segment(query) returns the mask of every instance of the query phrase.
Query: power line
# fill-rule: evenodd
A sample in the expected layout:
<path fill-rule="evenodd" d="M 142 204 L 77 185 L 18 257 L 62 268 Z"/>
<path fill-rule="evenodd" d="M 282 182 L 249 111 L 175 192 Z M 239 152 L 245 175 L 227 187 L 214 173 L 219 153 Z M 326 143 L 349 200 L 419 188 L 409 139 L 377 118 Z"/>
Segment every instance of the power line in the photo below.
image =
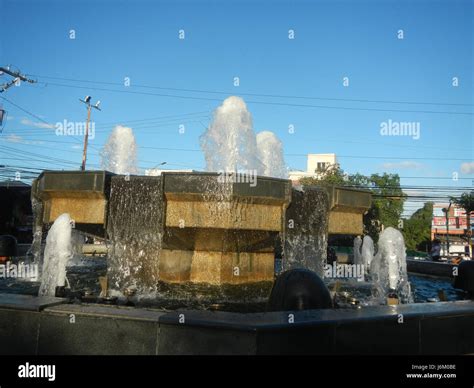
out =
<path fill-rule="evenodd" d="M 10 104 L 16 107 L 16 108 L 33 117 L 45 124 L 50 125 L 52 125 L 51 124 L 47 122 L 40 117 L 35 114 L 16 104 L 10 100 L 5 97 L 1 96 L 0 97 L 0 98 L 4 100 Z"/>
<path fill-rule="evenodd" d="M 414 157 L 406 156 L 408 157 L 388 156 L 379 156 L 357 155 L 338 155 L 338 158 L 370 159 L 391 160 L 434 160 L 457 161 L 465 161 L 465 158 L 451 158 L 429 157 Z M 148 149 L 169 151 L 190 152 L 203 152 L 199 149 L 189 149 L 181 148 L 163 147 L 139 146 L 139 148 Z M 288 156 L 293 156 L 306 157 L 308 154 L 301 154 L 289 153 L 283 155 Z M 57 141 L 38 139 L 37 138 L 33 139 L 29 138 L 28 140 L 32 141 L 59 142 Z M 453 179 L 453 177 L 429 177 L 429 179 Z M 409 179 L 418 179 L 421 177 L 402 177 Z M 456 179 L 473 179 L 471 178 L 467 178 L 459 177 Z"/>
<path fill-rule="evenodd" d="M 305 138 L 305 141 L 312 141 L 320 143 L 327 142 L 347 143 L 358 144 L 362 144 L 366 145 L 369 144 L 378 145 L 382 145 L 388 147 L 405 148 L 428 149 L 433 149 L 442 150 L 446 151 L 446 147 L 427 146 L 417 145 L 413 145 L 391 144 L 383 142 L 375 142 L 371 140 L 358 138 L 360 140 L 346 140 L 335 138 L 329 138 L 325 137 L 320 139 L 315 139 Z M 455 151 L 464 152 L 469 152 L 473 149 L 450 148 L 449 151 L 451 152 Z M 447 132 L 453 132 L 456 130 L 450 130 Z M 331 130 L 331 134 L 332 133 L 336 132 Z M 354 132 L 358 132 L 355 129 Z"/>
<path fill-rule="evenodd" d="M 1 98 L 6 101 L 10 104 L 14 106 L 30 116 L 35 118 L 41 122 L 48 125 L 49 126 L 54 127 L 52 124 L 47 122 L 37 115 L 22 107 L 8 99 L 2 96 L 0 96 L 0 98 Z M 72 136 L 71 137 L 73 140 L 82 144 L 82 141 L 79 140 Z"/>
<path fill-rule="evenodd" d="M 148 129 L 153 129 L 158 128 L 169 127 L 178 124 L 183 124 L 200 123 L 199 118 L 207 118 L 207 116 L 198 116 L 188 118 L 194 120 L 179 119 L 175 119 L 167 121 L 163 121 L 155 123 L 143 123 L 132 126 L 134 130 L 140 130 L 140 132 L 144 132 Z M 41 132 L 40 129 L 33 129 L 17 129 L 10 133 L 24 136 L 25 135 L 44 135 L 53 134 L 53 132 Z M 99 133 L 106 133 L 111 131 L 110 127 L 103 125 L 98 126 L 94 126 L 94 132 Z M 117 122 L 113 125 L 130 125 L 130 124 L 122 122 Z M 164 129 L 160 132 L 166 131 Z M 155 133 L 159 131 L 152 131 Z"/>
<path fill-rule="evenodd" d="M 31 167 L 32 166 L 27 167 L 23 166 L 9 165 L 0 165 L 0 168 L 17 168 L 22 169 L 39 170 L 43 170 L 43 169 Z"/>
<path fill-rule="evenodd" d="M 346 107 L 342 107 L 322 105 L 316 105 L 302 104 L 288 103 L 264 101 L 255 101 L 247 100 L 246 103 L 280 106 L 297 107 L 302 107 L 324 109 L 340 110 L 363 111 L 388 112 L 409 113 L 440 114 L 464 115 L 473 116 L 473 112 L 462 112 L 440 111 L 411 110 L 391 109 L 366 108 Z M 91 90 L 138 95 L 144 95 L 160 97 L 167 97 L 171 98 L 222 102 L 222 100 L 217 98 L 200 97 L 168 94 L 160 93 L 155 93 L 132 91 L 93 87 L 55 83 L 51 83 L 39 82 L 43 84 L 62 87 Z"/>
<path fill-rule="evenodd" d="M 177 120 L 183 117 L 190 116 L 199 115 L 204 115 L 204 114 L 208 115 L 210 113 L 207 111 L 198 111 L 200 112 L 195 112 L 180 114 L 173 115 L 161 116 L 150 118 L 143 119 L 129 120 L 117 120 L 113 122 L 100 123 L 100 127 L 107 125 L 116 125 L 117 122 L 122 123 L 133 123 L 149 121 L 160 121 L 163 119 L 172 119 L 176 118 L 176 120 Z"/>
<path fill-rule="evenodd" d="M 382 100 L 360 99 L 336 98 L 325 97 L 303 96 L 272 94 L 246 93 L 239 93 L 239 95 L 257 97 L 279 98 L 296 99 L 319 100 L 352 102 L 375 103 L 418 105 L 435 105 L 458 106 L 473 106 L 474 104 L 460 103 L 423 102 L 407 101 Z M 159 86 L 153 86 L 142 84 L 132 84 L 131 87 L 154 89 L 161 90 L 169 90 L 183 92 L 201 93 L 227 95 L 231 95 L 235 92 L 231 92 L 197 89 L 161 87 Z M 115 86 L 125 86 L 121 83 L 114 82 L 96 81 L 70 78 L 56 77 L 40 75 L 31 75 L 33 76 L 42 78 L 85 83 L 99 84 Z"/>
<path fill-rule="evenodd" d="M 57 148 L 34 144 L 25 144 L 28 146 L 35 146 L 33 147 L 38 148 L 57 151 Z M 148 160 L 138 159 L 137 162 L 142 163 L 151 163 L 152 167 L 156 165 L 156 161 L 152 161 Z M 194 167 L 196 166 L 194 166 L 187 165 L 176 163 L 167 163 L 167 165 L 175 166 Z M 72 150 L 66 149 L 61 149 L 61 153 L 62 152 L 72 153 L 77 155 L 77 152 Z M 52 141 L 45 141 L 46 143 L 50 142 L 67 144 L 71 144 L 70 142 Z M 101 152 L 89 152 L 89 154 L 91 154 L 95 156 L 101 156 Z M 145 166 L 141 168 L 147 168 L 149 167 Z M 92 165 L 99 166 L 96 164 L 90 164 Z M 92 147 L 91 145 L 88 146 Z M 94 149 L 96 149 L 95 146 Z M 1 164 L 0 167 L 1 169 Z"/>
<path fill-rule="evenodd" d="M 22 81 L 30 83 L 35 83 L 36 81 L 28 78 L 24 75 L 18 70 L 18 71 L 11 70 L 10 66 L 6 67 L 0 67 L 0 75 L 4 73 L 9 75 L 14 78 L 5 84 L 1 85 L 0 86 L 0 93 L 4 92 L 12 86 Z"/>
<path fill-rule="evenodd" d="M 367 159 L 371 159 L 394 160 L 408 160 L 406 159 L 415 160 L 437 160 L 458 161 L 466 161 L 466 158 L 451 158 L 429 157 L 406 157 L 384 156 L 377 156 L 357 155 L 337 155 L 338 158 L 344 158 Z M 308 156 L 305 154 L 285 154 L 291 156 Z"/>
<path fill-rule="evenodd" d="M 374 144 L 372 145 L 400 148 L 431 149 L 443 150 L 446 151 L 446 147 L 427 146 L 415 145 L 410 145 L 392 144 L 380 142 L 376 142 L 367 140 L 356 141 L 324 138 L 318 139 L 304 139 L 308 141 L 314 141 L 319 143 L 328 142 L 333 142 L 355 144 Z M 188 121 L 177 119 L 168 121 L 155 123 L 145 123 L 134 125 L 132 129 L 136 130 L 140 129 L 142 133 L 148 128 L 152 129 L 166 127 L 170 127 L 174 124 L 181 124 L 200 123 L 205 127 L 200 120 L 194 120 Z M 39 130 L 33 129 L 15 129 L 13 134 L 30 135 L 39 133 Z M 102 124 L 99 126 L 95 126 L 95 131 L 101 133 L 107 132 L 111 129 L 101 129 L 104 128 L 108 128 Z M 456 151 L 457 152 L 470 152 L 470 149 L 450 148 L 450 152 Z M 291 156 L 308 156 L 305 154 L 294 154 Z M 124 124 L 124 122 L 116 122 L 115 125 Z M 193 117 L 193 119 L 198 118 L 200 117 Z M 208 118 L 203 116 L 202 116 L 202 118 Z M 126 125 L 132 125 L 131 123 Z"/>
<path fill-rule="evenodd" d="M 67 164 L 76 165 L 77 163 L 67 160 L 43 155 L 14 148 L 2 145 L 0 145 L 0 149 L 4 150 L 3 151 L 3 152 L 13 154 L 14 156 L 23 155 L 27 157 L 30 156 L 40 158 L 54 162 L 62 164 Z"/>
<path fill-rule="evenodd" d="M 51 125 L 37 116 L 14 103 L 4 98 L 6 100 L 18 108 L 38 119 L 44 123 Z M 436 159 L 437 160 L 465 160 L 463 159 L 441 158 L 432 158 L 432 160 Z M 26 130 L 16 130 L 17 133 L 24 134 L 31 133 Z M 154 128 L 158 125 L 152 125 L 149 127 L 143 125 L 142 129 L 147 128 Z M 405 147 L 406 149 L 406 146 L 399 145 L 387 144 L 388 146 Z M 350 141 L 344 140 L 341 142 L 354 143 L 358 143 L 355 141 Z M 428 158 L 411 158 L 414 159 L 430 160 Z M 289 154 L 291 156 L 307 156 L 305 155 Z M 142 119 L 140 120 L 136 120 L 136 122 L 150 120 L 148 119 Z M 342 157 L 352 158 L 354 156 L 339 156 Z M 421 147 L 423 148 L 437 148 L 439 147 Z M 374 158 L 385 159 L 382 157 L 372 157 Z M 106 126 L 103 123 L 99 128 Z M 412 147 L 421 148 L 420 146 L 410 146 Z M 373 142 L 373 144 L 381 144 L 379 143 Z M 99 129 L 96 130 L 100 133 Z M 407 159 L 405 158 L 398 158 L 401 159 Z M 129 93 L 135 93 L 134 91 Z M 396 159 L 395 157 L 390 159 Z M 120 91 L 123 92 L 128 92 L 126 91 Z M 326 138 L 322 141 L 327 140 Z M 364 141 L 360 143 L 365 143 Z M 82 88 L 84 87 L 79 87 Z M 180 119 L 175 119 L 178 120 Z"/>

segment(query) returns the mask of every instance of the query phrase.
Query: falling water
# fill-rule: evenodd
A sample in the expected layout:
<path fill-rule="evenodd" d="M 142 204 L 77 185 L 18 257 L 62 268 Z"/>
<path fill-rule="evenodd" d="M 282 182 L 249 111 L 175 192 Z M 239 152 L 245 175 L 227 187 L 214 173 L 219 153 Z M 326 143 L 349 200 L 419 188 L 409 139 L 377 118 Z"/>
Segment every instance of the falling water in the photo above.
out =
<path fill-rule="evenodd" d="M 292 189 L 292 201 L 286 213 L 286 222 L 284 235 L 282 236 L 283 244 L 283 255 L 282 266 L 283 270 L 287 270 L 295 268 L 304 268 L 315 272 L 322 277 L 323 275 L 323 266 L 326 259 L 327 251 L 327 243 L 329 212 L 329 204 L 327 192 L 323 190 L 307 188 L 303 191 Z"/>
<path fill-rule="evenodd" d="M 267 131 L 259 132 L 256 138 L 258 150 L 258 155 L 260 160 L 264 165 L 263 175 L 267 176 L 286 179 L 288 174 L 283 154 L 283 147 L 281 142 L 273 132 Z"/>
<path fill-rule="evenodd" d="M 33 240 L 31 245 L 28 251 L 27 255 L 32 257 L 34 262 L 38 265 L 42 264 L 41 263 L 41 247 L 43 227 L 42 219 L 43 213 L 43 205 L 41 201 L 34 195 L 31 196 L 33 218 L 34 219 L 32 231 L 33 233 Z"/>
<path fill-rule="evenodd" d="M 370 271 L 373 280 L 379 284 L 387 295 L 392 292 L 396 292 L 399 298 L 402 303 L 408 303 L 413 302 L 408 281 L 406 261 L 406 250 L 403 236 L 401 232 L 391 227 L 387 227 L 380 235 L 378 243 L 378 251 L 371 263 L 371 267 Z"/>
<path fill-rule="evenodd" d="M 107 232 L 110 238 L 110 244 L 108 260 L 108 276 L 110 288 L 121 292 L 127 289 L 134 289 L 138 292 L 153 292 L 158 282 L 159 262 L 163 231 L 163 190 L 161 177 L 145 176 L 128 176 L 119 175 L 113 177 L 111 181 L 111 190 L 109 202 L 109 216 L 107 224 Z"/>
<path fill-rule="evenodd" d="M 138 172 L 137 165 L 137 147 L 133 131 L 131 128 L 120 126 L 116 126 L 110 135 L 101 153 L 101 159 L 102 168 L 108 171 L 118 174 L 135 174 Z"/>
<path fill-rule="evenodd" d="M 71 237 L 72 227 L 70 215 L 65 212 L 56 219 L 48 233 L 46 241 L 40 289 L 39 290 L 39 296 L 55 296 L 57 286 L 64 286 L 66 281 L 66 267 L 68 262 L 73 256 Z"/>

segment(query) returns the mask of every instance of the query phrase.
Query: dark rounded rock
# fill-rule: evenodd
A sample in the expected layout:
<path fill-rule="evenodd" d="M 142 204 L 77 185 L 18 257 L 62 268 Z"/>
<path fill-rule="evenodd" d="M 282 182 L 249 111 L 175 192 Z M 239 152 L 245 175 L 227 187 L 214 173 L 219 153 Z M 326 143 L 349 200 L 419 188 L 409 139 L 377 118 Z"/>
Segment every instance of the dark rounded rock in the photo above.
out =
<path fill-rule="evenodd" d="M 66 287 L 64 286 L 56 286 L 55 291 L 55 297 L 63 298 L 66 297 Z"/>
<path fill-rule="evenodd" d="M 314 272 L 304 269 L 291 269 L 279 275 L 274 284 L 271 293 L 268 304 L 268 311 L 288 311 L 303 310 L 333 308 L 332 299 L 328 289 L 321 278 Z"/>
<path fill-rule="evenodd" d="M 474 261 L 468 260 L 463 260 L 458 266 L 458 273 L 455 277 L 454 283 L 454 287 L 474 294 Z"/>
<path fill-rule="evenodd" d="M 17 256 L 17 241 L 15 237 L 10 235 L 1 235 L 0 238 L 0 258 L 1 256 L 8 257 Z"/>

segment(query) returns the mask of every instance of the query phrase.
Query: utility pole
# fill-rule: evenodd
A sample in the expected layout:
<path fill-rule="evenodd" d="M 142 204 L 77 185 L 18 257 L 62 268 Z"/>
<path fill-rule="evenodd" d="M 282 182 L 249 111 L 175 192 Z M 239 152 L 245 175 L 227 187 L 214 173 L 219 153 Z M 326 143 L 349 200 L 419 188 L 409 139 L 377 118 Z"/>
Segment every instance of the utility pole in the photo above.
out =
<path fill-rule="evenodd" d="M 446 223 L 446 244 L 447 250 L 446 254 L 449 258 L 450 245 L 449 238 L 449 212 L 452 205 L 452 204 L 451 200 L 450 200 L 448 208 L 444 208 L 441 210 L 445 213 Z"/>
<path fill-rule="evenodd" d="M 19 71 L 15 71 L 10 68 L 10 66 L 5 67 L 0 67 L 0 76 L 6 74 L 14 78 L 6 83 L 0 85 L 0 93 L 2 93 L 12 86 L 22 81 L 30 83 L 36 83 L 37 81 L 28 78 Z M 7 115 L 7 111 L 0 105 L 0 134 L 3 130 L 3 122 Z"/>
<path fill-rule="evenodd" d="M 4 120 L 7 116 L 7 110 L 6 112 L 0 104 L 0 133 L 2 133 L 3 129 L 3 122 Z"/>
<path fill-rule="evenodd" d="M 15 71 L 10 69 L 10 66 L 5 67 L 0 67 L 0 75 L 4 74 L 4 73 L 9 75 L 14 78 L 13 79 L 5 84 L 1 85 L 0 86 L 0 93 L 5 92 L 7 89 L 21 81 L 32 83 L 36 83 L 36 81 L 28 78 L 24 75 L 19 72 L 21 71 Z"/>
<path fill-rule="evenodd" d="M 91 116 L 91 112 L 92 108 L 94 108 L 100 111 L 99 104 L 100 106 L 100 101 L 99 101 L 94 105 L 91 104 L 91 96 L 87 96 L 83 99 L 85 100 L 79 99 L 79 100 L 87 105 L 87 116 L 85 133 L 84 138 L 84 144 L 82 160 L 81 171 L 85 171 L 87 155 L 88 139 L 89 129 L 89 125 Z"/>

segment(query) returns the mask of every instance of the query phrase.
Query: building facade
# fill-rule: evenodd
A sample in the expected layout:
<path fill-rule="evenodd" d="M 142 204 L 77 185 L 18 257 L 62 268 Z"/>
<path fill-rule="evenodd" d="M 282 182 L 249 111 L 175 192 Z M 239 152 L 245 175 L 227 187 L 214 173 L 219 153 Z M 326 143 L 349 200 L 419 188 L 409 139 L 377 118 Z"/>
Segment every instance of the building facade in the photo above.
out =
<path fill-rule="evenodd" d="M 467 238 L 468 224 L 467 226 L 466 214 L 464 210 L 453 204 L 449 207 L 449 203 L 435 203 L 433 206 L 433 213 L 431 231 L 431 240 L 436 239 L 440 239 L 442 246 L 442 255 L 458 255 L 467 254 L 472 258 L 472 253 Z M 472 230 L 473 228 L 474 214 L 471 214 L 471 225 L 468 227 Z M 449 241 L 449 254 L 447 247 Z"/>
<path fill-rule="evenodd" d="M 294 185 L 298 185 L 301 178 L 308 177 L 312 177 L 316 178 L 326 170 L 331 167 L 338 165 L 336 154 L 333 153 L 329 154 L 307 154 L 307 166 L 306 171 L 293 170 L 289 172 L 289 178 L 293 183 Z"/>

